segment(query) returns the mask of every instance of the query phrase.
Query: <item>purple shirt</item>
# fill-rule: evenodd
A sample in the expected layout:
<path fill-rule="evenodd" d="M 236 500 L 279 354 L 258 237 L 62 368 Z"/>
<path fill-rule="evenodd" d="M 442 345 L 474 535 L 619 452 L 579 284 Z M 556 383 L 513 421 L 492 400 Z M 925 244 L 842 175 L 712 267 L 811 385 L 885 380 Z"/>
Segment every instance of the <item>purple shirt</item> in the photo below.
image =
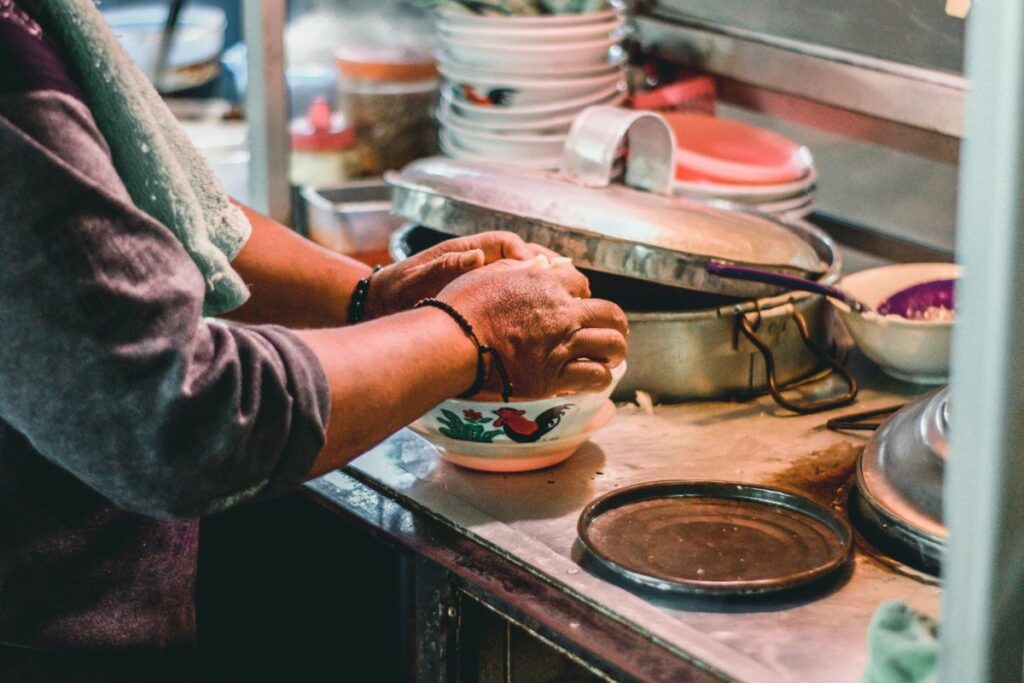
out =
<path fill-rule="evenodd" d="M 132 204 L 82 96 L 28 0 L 0 4 L 0 645 L 69 652 L 156 651 L 189 646 L 195 639 L 194 593 L 198 516 L 259 496 L 283 492 L 301 483 L 323 445 L 330 404 L 326 381 L 316 357 L 296 336 L 281 327 L 230 325 L 201 318 L 204 286 L 200 273 L 171 232 Z"/>

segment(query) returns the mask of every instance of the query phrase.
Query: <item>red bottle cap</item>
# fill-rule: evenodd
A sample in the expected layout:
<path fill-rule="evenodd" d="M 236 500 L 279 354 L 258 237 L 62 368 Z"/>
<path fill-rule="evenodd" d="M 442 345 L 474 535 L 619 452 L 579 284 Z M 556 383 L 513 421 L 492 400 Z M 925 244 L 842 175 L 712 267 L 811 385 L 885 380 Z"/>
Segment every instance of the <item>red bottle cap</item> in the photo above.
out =
<path fill-rule="evenodd" d="M 343 117 L 337 114 L 333 114 L 327 99 L 321 96 L 314 99 L 304 117 L 293 120 L 290 126 L 291 140 L 293 149 L 324 152 L 343 150 L 352 147 L 355 142 L 355 129 L 346 125 Z"/>

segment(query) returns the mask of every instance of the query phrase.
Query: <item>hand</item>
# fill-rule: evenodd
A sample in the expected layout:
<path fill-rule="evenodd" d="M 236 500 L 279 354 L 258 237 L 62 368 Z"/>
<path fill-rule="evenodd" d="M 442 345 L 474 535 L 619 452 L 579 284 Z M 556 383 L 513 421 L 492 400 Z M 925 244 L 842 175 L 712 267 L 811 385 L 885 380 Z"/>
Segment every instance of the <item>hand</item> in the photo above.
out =
<path fill-rule="evenodd" d="M 495 348 L 502 360 L 517 397 L 527 398 L 548 397 L 562 392 L 604 389 L 611 381 L 610 370 L 625 359 L 628 326 L 625 313 L 612 302 L 591 298 L 587 280 L 577 269 L 567 265 L 544 269 L 535 267 L 529 262 L 500 260 L 458 278 L 436 295 L 467 318 L 482 344 Z M 501 392 L 500 378 L 491 366 L 485 386 L 487 390 Z"/>
<path fill-rule="evenodd" d="M 513 233 L 495 231 L 446 241 L 401 262 L 386 267 L 373 276 L 366 304 L 366 319 L 376 318 L 408 309 L 422 299 L 436 296 L 443 288 L 460 276 L 501 259 L 528 260 L 538 254 L 555 255 L 551 251 L 537 245 L 529 244 Z"/>

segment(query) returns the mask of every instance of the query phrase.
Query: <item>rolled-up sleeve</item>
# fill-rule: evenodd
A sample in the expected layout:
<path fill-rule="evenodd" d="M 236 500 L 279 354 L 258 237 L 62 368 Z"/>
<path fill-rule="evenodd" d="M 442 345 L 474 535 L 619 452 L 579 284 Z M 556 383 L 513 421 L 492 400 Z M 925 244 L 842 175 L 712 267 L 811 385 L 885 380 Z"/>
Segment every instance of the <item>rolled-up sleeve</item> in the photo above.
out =
<path fill-rule="evenodd" d="M 0 107 L 0 418 L 25 435 L 37 450 L 124 509 L 161 517 L 195 517 L 252 497 L 284 491 L 302 482 L 323 444 L 330 403 L 325 377 L 316 356 L 291 332 L 281 327 L 233 325 L 201 318 L 204 283 L 199 272 L 170 231 L 134 207 L 118 182 L 105 146 L 78 103 L 58 100 L 36 104 L 51 124 L 65 116 L 59 135 L 33 135 L 25 124 Z"/>

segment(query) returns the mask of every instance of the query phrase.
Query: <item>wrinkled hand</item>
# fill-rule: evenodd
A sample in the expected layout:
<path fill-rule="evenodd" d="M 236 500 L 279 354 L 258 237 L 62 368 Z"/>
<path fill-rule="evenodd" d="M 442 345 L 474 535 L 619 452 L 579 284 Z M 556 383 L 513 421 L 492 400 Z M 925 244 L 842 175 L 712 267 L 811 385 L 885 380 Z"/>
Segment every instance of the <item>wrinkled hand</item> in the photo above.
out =
<path fill-rule="evenodd" d="M 436 297 L 451 305 L 469 320 L 481 342 L 496 349 L 502 360 L 517 397 L 530 398 L 551 396 L 561 392 L 604 389 L 611 381 L 610 370 L 625 359 L 628 328 L 625 313 L 612 302 L 591 298 L 587 280 L 577 269 L 567 265 L 550 268 L 537 268 L 527 261 L 500 260 L 462 276 L 443 289 Z M 485 388 L 498 393 L 501 389 L 500 378 L 491 366 Z"/>
<path fill-rule="evenodd" d="M 366 319 L 375 318 L 406 310 L 422 299 L 436 296 L 446 286 L 460 276 L 501 259 L 529 259 L 540 253 L 554 255 L 550 251 L 537 245 L 529 244 L 513 233 L 496 231 L 446 241 L 396 264 L 386 267 L 373 276 L 366 304 Z"/>

